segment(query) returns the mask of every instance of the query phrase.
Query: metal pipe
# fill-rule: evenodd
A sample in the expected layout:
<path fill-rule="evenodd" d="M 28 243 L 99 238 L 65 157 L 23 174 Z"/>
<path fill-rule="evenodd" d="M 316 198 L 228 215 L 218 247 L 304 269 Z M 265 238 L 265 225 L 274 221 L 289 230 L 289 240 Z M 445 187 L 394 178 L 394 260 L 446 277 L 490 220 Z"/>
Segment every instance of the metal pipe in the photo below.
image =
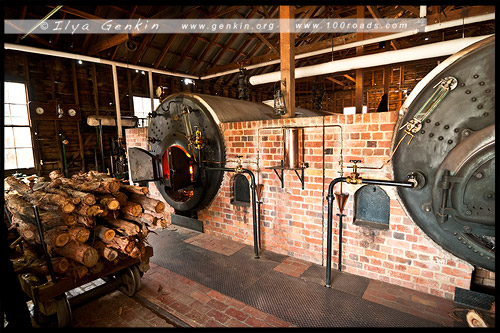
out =
<path fill-rule="evenodd" d="M 56 7 L 51 11 L 43 18 L 38 22 L 25 34 L 21 37 L 19 38 L 18 42 L 24 39 L 44 22 L 48 19 L 60 9 L 64 6 L 62 5 L 60 5 Z"/>
<path fill-rule="evenodd" d="M 329 186 L 328 191 L 327 199 L 328 203 L 327 226 L 327 258 L 326 277 L 325 286 L 330 288 L 331 284 L 331 259 L 332 225 L 332 212 L 334 197 L 334 186 L 338 183 L 345 182 L 347 178 L 345 177 L 339 177 L 334 179 L 333 179 Z M 408 188 L 412 188 L 416 186 L 414 182 L 403 182 L 386 180 L 366 179 L 361 179 L 361 184 L 370 184 L 388 186 L 396 186 Z M 342 233 L 341 225 L 339 225 L 339 272 L 341 265 L 341 231 Z"/>
<path fill-rule="evenodd" d="M 360 56 L 308 66 L 295 68 L 295 79 L 327 74 L 342 72 L 355 69 L 375 67 L 391 64 L 451 55 L 483 39 L 487 38 L 492 35 L 462 38 L 428 44 L 402 49 Z M 264 83 L 276 82 L 280 80 L 280 71 L 251 76 L 248 81 L 253 85 L 266 84 Z"/>
<path fill-rule="evenodd" d="M 260 235 L 258 235 L 259 229 L 257 223 L 256 197 L 256 188 L 255 177 L 252 171 L 244 168 L 240 170 L 242 173 L 246 173 L 250 176 L 251 180 L 252 213 L 253 223 L 254 250 L 254 258 L 257 259 L 259 258 L 258 246 Z M 206 167 L 205 170 L 210 171 L 219 171 L 236 172 L 235 168 L 219 167 Z"/>
<path fill-rule="evenodd" d="M 417 29 L 397 33 L 350 43 L 339 45 L 318 50 L 295 55 L 296 60 L 333 52 L 381 42 L 415 35 L 422 32 Z M 462 26 L 465 24 L 470 24 L 487 21 L 495 19 L 495 13 L 489 13 L 487 14 L 479 15 L 450 21 L 437 23 L 425 26 L 424 32 L 429 32 L 446 29 L 451 27 Z M 233 69 L 200 77 L 201 80 L 209 79 L 239 72 L 239 69 Z M 280 63 L 280 59 L 259 63 L 253 65 L 245 66 L 247 70 L 278 64 Z"/>
<path fill-rule="evenodd" d="M 182 73 L 171 72 L 148 67 L 122 63 L 88 56 L 58 51 L 39 48 L 23 45 L 8 43 L 4 43 L 4 49 L 45 55 L 59 57 L 96 63 L 115 66 L 129 69 L 133 69 L 141 71 L 150 71 L 154 73 L 172 76 L 185 78 L 198 79 L 198 76 L 190 75 Z"/>

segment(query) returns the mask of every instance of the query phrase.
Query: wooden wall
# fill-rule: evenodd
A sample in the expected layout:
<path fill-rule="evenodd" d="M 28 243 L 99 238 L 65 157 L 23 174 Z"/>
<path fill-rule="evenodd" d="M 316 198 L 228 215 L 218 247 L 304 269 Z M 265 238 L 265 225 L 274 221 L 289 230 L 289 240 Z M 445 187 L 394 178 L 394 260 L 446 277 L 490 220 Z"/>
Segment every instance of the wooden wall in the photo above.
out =
<path fill-rule="evenodd" d="M 70 175 L 82 170 L 96 170 L 95 148 L 99 165 L 101 157 L 95 127 L 88 126 L 86 120 L 89 115 L 101 115 L 116 116 L 111 66 L 85 62 L 81 64 L 74 60 L 8 50 L 4 51 L 4 81 L 14 81 L 27 83 L 29 101 L 42 102 L 56 101 L 62 104 L 79 104 L 81 111 L 81 121 L 32 120 L 32 133 L 35 152 L 35 167 L 38 175 L 46 175 L 51 171 L 57 169 L 63 171 L 63 158 L 60 132 L 69 141 L 65 147 Z M 411 91 L 418 81 L 437 65 L 436 59 L 419 62 L 364 70 L 364 106 L 368 102 L 369 112 L 375 112 L 384 90 L 384 84 L 388 85 L 389 95 L 389 111 L 398 111 L 406 96 L 402 90 Z M 153 74 L 153 87 L 164 86 L 167 94 L 185 91 L 235 98 L 239 97 L 236 85 L 219 85 L 216 80 L 199 81 L 193 86 L 182 84 L 182 78 Z M 133 96 L 149 97 L 148 75 L 138 71 L 117 67 L 121 112 L 123 116 L 133 116 Z M 354 83 L 349 81 L 342 86 L 324 78 L 317 78 L 324 81 L 324 95 L 322 101 L 322 110 L 339 113 L 347 106 L 354 106 Z M 313 91 L 313 81 L 299 81 L 296 85 L 296 96 L 297 106 L 314 110 Z M 117 128 L 104 126 L 102 130 L 106 164 L 109 169 L 110 140 L 117 137 Z M 263 87 L 254 87 L 249 85 L 250 100 L 256 102 L 272 99 L 272 91 Z"/>
<path fill-rule="evenodd" d="M 428 73 L 437 66 L 438 61 L 447 58 L 443 58 L 413 62 L 411 63 L 366 69 L 363 72 L 363 105 L 368 105 L 368 112 L 376 112 L 380 100 L 386 88 L 388 90 L 389 102 L 389 111 L 397 111 L 416 84 Z M 322 82 L 324 86 L 324 95 L 322 101 L 322 110 L 327 112 L 342 113 L 344 107 L 355 106 L 355 83 L 349 80 L 340 80 L 344 77 L 341 75 L 335 79 L 344 83 L 344 87 L 325 78 L 318 78 L 315 85 L 319 86 Z M 314 110 L 313 81 L 296 82 L 296 97 L 297 105 L 303 108 Z M 352 72 L 351 77 L 355 77 Z"/>
<path fill-rule="evenodd" d="M 111 66 L 85 62 L 81 64 L 74 60 L 9 50 L 4 51 L 4 80 L 27 83 L 28 97 L 29 101 L 46 103 L 54 100 L 62 104 L 79 104 L 81 111 L 81 121 L 32 120 L 32 136 L 35 153 L 35 163 L 36 173 L 43 176 L 56 169 L 63 171 L 63 158 L 60 132 L 68 141 L 66 147 L 69 175 L 74 174 L 81 170 L 96 170 L 96 165 L 94 151 L 97 147 L 97 164 L 101 161 L 100 149 L 96 146 L 97 140 L 96 128 L 87 125 L 86 119 L 90 115 L 101 115 L 116 116 Z M 133 116 L 133 96 L 149 97 L 148 75 L 128 69 L 117 67 L 117 71 L 120 100 L 120 109 L 123 116 Z M 153 87 L 164 86 L 167 94 L 186 91 L 237 98 L 238 92 L 236 85 L 221 85 L 210 81 L 196 82 L 196 86 L 188 86 L 182 83 L 182 78 L 153 74 Z M 109 158 L 111 146 L 110 140 L 117 137 L 117 128 L 103 126 L 103 139 L 106 168 L 109 168 Z M 270 94 L 261 94 L 257 89 L 253 89 L 250 94 L 251 100 L 256 101 L 272 98 Z"/>

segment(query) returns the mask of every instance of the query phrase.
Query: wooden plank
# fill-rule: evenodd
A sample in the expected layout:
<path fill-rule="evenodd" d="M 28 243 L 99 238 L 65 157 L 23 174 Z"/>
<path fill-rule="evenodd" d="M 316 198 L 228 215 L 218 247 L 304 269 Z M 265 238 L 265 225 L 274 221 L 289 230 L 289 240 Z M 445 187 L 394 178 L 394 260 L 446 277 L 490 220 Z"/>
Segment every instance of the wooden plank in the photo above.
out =
<path fill-rule="evenodd" d="M 295 117 L 295 48 L 294 44 L 295 34 L 293 33 L 280 31 L 280 48 L 281 70 L 281 91 L 284 92 L 286 108 L 286 113 L 281 118 L 291 118 Z M 280 19 L 290 19 L 294 18 L 294 6 L 280 6 Z"/>
<path fill-rule="evenodd" d="M 355 101 L 356 113 L 362 114 L 363 102 L 363 69 L 356 69 L 355 74 L 356 72 L 355 89 Z M 364 14 L 365 6 L 357 6 L 357 19 L 364 19 Z M 356 56 L 363 56 L 363 46 L 356 47 Z M 357 35 L 357 39 L 358 41 L 363 39 L 363 32 L 358 30 Z"/>
<path fill-rule="evenodd" d="M 85 162 L 82 135 L 80 128 L 80 123 L 78 120 L 77 125 L 78 142 L 79 146 L 79 154 L 81 158 L 81 170 L 85 172 Z M 76 65 L 74 61 L 72 61 L 72 70 L 73 82 L 74 96 L 75 104 L 79 105 L 79 101 L 78 88 L 76 70 Z"/>

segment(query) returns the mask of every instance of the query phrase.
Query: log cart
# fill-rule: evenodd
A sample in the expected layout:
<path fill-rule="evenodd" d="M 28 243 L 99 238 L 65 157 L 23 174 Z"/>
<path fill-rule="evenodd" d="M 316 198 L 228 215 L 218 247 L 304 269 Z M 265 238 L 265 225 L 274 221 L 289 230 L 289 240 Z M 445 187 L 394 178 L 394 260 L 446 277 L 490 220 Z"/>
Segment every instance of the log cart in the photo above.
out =
<path fill-rule="evenodd" d="M 41 177 L 30 180 L 7 177 L 4 181 L 8 188 L 5 194 L 5 207 L 11 230 L 17 234 L 10 245 L 13 253 L 11 260 L 26 295 L 33 301 L 35 320 L 41 325 L 47 324 L 49 316 L 57 315 L 58 327 L 70 326 L 71 322 L 71 307 L 102 295 L 116 289 L 120 290 L 130 297 L 139 289 L 141 276 L 149 269 L 149 259 L 153 254 L 153 248 L 147 245 L 147 235 L 150 230 L 168 226 L 163 214 L 165 206 L 163 202 L 148 197 L 148 188 L 123 184 L 118 180 L 103 173 L 91 171 L 66 178 L 58 171 L 52 171 L 48 178 Z M 98 279 L 103 279 L 106 283 L 71 298 L 67 297 L 66 292 Z"/>

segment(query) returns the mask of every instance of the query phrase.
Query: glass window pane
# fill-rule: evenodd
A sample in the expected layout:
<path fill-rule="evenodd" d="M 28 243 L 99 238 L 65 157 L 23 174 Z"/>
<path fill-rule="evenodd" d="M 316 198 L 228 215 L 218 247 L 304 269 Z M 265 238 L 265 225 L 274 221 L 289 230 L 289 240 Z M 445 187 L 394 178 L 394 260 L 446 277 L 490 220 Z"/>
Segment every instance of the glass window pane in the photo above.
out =
<path fill-rule="evenodd" d="M 4 154 L 5 159 L 4 160 L 4 170 L 15 169 L 16 169 L 16 160 L 15 149 L 6 149 L 4 150 L 5 156 Z"/>
<path fill-rule="evenodd" d="M 4 125 L 10 125 L 12 124 L 12 120 L 10 116 L 10 104 L 4 104 Z"/>
<path fill-rule="evenodd" d="M 32 147 L 31 138 L 30 128 L 28 127 L 13 127 L 14 131 L 15 145 L 17 147 Z"/>
<path fill-rule="evenodd" d="M 23 83 L 6 82 L 6 87 L 8 91 L 9 101 L 12 103 L 26 104 L 27 102 L 25 86 Z"/>
<path fill-rule="evenodd" d="M 12 122 L 15 125 L 29 125 L 28 114 L 27 106 L 25 105 L 19 105 L 11 104 L 10 107 L 11 112 Z"/>
<path fill-rule="evenodd" d="M 14 138 L 13 129 L 12 127 L 4 127 L 4 147 L 7 148 L 11 148 L 15 146 Z"/>
<path fill-rule="evenodd" d="M 17 148 L 16 150 L 17 156 L 17 160 L 18 168 L 30 168 L 34 167 L 33 153 L 31 148 Z"/>

